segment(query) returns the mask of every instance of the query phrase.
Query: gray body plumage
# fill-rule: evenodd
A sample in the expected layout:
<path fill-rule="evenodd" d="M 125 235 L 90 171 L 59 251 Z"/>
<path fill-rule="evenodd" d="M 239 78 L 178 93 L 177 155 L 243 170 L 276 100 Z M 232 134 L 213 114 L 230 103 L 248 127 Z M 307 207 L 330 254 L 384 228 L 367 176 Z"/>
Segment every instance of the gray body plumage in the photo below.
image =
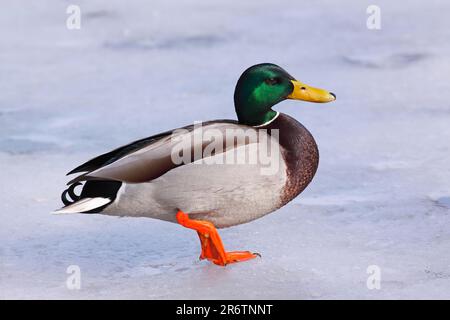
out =
<path fill-rule="evenodd" d="M 192 163 L 175 168 L 156 179 L 149 182 L 134 184 L 124 183 L 119 191 L 119 195 L 115 202 L 106 208 L 102 213 L 112 215 L 155 218 L 175 222 L 175 215 L 178 209 L 190 214 L 191 218 L 210 221 L 218 228 L 227 227 L 251 221 L 275 210 L 281 206 L 281 199 L 280 195 L 286 181 L 286 169 L 283 161 L 280 161 L 279 171 L 272 175 L 262 175 L 258 164 L 206 164 L 197 162 Z M 239 148 L 251 149 L 248 145 Z"/>
<path fill-rule="evenodd" d="M 233 121 L 214 121 L 204 124 L 203 129 L 208 128 L 223 132 L 228 129 L 251 129 L 260 132 L 269 132 L 265 137 L 278 146 L 270 152 L 277 152 L 276 163 L 271 164 L 275 169 L 268 174 L 260 160 L 255 163 L 240 160 L 248 160 L 249 155 L 257 154 L 264 145 L 260 138 L 239 141 L 219 152 L 192 161 L 181 165 L 173 163 L 171 156 L 174 146 L 173 133 L 160 136 L 156 139 L 149 138 L 149 144 L 144 143 L 137 148 L 132 147 L 130 152 L 123 154 L 122 148 L 130 148 L 126 146 L 118 149 L 121 153 L 119 158 L 111 160 L 112 155 L 106 154 L 108 159 L 104 164 L 99 162 L 105 155 L 96 158 L 74 170 L 82 171 L 84 166 L 90 170 L 71 181 L 107 180 L 123 182 L 113 200 L 101 210 L 101 214 L 116 216 L 149 217 L 174 222 L 177 211 L 181 210 L 189 214 L 192 219 L 207 220 L 219 228 L 241 224 L 261 217 L 279 208 L 297 196 L 312 180 L 318 165 L 318 152 L 313 136 L 295 119 L 281 113 L 270 124 L 257 128 L 246 126 Z M 61 209 L 60 212 L 79 212 L 76 203 Z M 195 129 L 190 125 L 185 132 L 175 133 L 184 136 L 194 135 Z M 227 155 L 234 155 L 235 163 L 221 163 L 218 158 L 227 159 Z M 274 129 L 279 130 L 279 140 L 270 132 Z M 92 209 L 83 202 L 83 210 Z M 200 141 L 201 149 L 205 151 L 205 144 Z M 104 206 L 104 201 L 92 200 L 97 201 Z"/>

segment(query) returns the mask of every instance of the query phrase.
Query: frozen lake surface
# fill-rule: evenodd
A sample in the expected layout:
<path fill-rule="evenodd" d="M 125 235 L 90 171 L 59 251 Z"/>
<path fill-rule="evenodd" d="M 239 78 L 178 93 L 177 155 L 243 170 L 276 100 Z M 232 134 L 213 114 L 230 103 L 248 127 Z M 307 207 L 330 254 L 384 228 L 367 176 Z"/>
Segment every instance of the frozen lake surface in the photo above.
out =
<path fill-rule="evenodd" d="M 382 30 L 367 30 L 366 25 L 368 1 L 345 1 L 339 6 L 333 1 L 298 2 L 261 0 L 237 5 L 226 1 L 188 0 L 176 5 L 160 0 L 142 7 L 142 1 L 78 1 L 82 12 L 81 30 L 66 29 L 66 1 L 37 1 L 10 1 L 3 3 L 0 18 L 0 180 L 0 298 L 94 298 L 185 299 L 235 298 L 260 299 L 267 298 L 312 299 L 361 298 L 365 299 L 450 298 L 450 35 L 449 4 L 441 1 L 415 1 L 404 4 L 381 0 Z M 195 232 L 170 223 L 140 218 L 118 218 L 96 215 L 50 215 L 51 210 L 61 207 L 60 194 L 67 181 L 65 173 L 89 158 L 130 141 L 201 120 L 235 117 L 232 99 L 235 82 L 244 69 L 259 62 L 275 62 L 302 81 L 337 93 L 336 103 L 322 105 L 285 101 L 275 108 L 295 117 L 311 131 L 320 147 L 321 161 L 316 177 L 304 193 L 280 210 L 255 222 L 220 231 L 227 249 L 247 249 L 262 253 L 263 258 L 222 268 L 197 259 L 200 247 Z M 68 290 L 66 267 L 77 264 L 81 271 L 81 290 Z M 381 290 L 369 290 L 366 284 L 370 264 L 381 269 Z"/>

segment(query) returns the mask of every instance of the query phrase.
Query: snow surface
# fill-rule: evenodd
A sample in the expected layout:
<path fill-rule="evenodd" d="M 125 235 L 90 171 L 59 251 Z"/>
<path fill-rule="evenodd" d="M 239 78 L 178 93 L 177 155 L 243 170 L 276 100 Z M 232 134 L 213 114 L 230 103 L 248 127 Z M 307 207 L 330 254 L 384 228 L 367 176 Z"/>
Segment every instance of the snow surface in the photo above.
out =
<path fill-rule="evenodd" d="M 190 298 L 267 298 L 310 299 L 361 298 L 365 299 L 450 298 L 450 106 L 449 93 L 450 67 L 450 3 L 442 1 L 375 1 L 382 9 L 382 30 L 366 29 L 366 8 L 373 1 L 269 1 L 265 0 L 238 2 L 201 0 L 169 1 L 3 1 L 0 13 L 0 219 L 0 299 L 9 298 L 141 298 L 145 299 Z M 323 106 L 286 100 L 276 108 L 299 119 L 315 135 L 321 154 L 320 168 L 313 182 L 301 196 L 277 212 L 251 223 L 221 231 L 227 249 L 246 249 L 260 252 L 263 258 L 222 268 L 197 259 L 200 247 L 195 232 L 170 223 L 142 218 L 119 218 L 97 215 L 50 215 L 50 211 L 60 206 L 59 196 L 67 180 L 65 173 L 81 162 L 126 142 L 200 120 L 235 117 L 232 100 L 235 82 L 244 69 L 259 62 L 275 62 L 306 83 L 329 89 L 337 94 L 337 101 Z M 82 6 L 82 30 L 66 30 L 66 8 L 71 3 Z M 378 265 L 381 270 L 381 290 L 369 290 L 366 285 L 368 265 Z M 81 267 L 81 290 L 69 290 L 66 286 L 68 265 Z"/>

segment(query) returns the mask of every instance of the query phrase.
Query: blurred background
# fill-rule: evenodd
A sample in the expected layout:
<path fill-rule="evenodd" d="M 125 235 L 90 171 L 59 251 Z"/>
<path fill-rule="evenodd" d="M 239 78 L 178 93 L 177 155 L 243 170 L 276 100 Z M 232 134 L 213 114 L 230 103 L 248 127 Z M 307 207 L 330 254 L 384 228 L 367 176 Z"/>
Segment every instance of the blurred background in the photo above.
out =
<path fill-rule="evenodd" d="M 245 298 L 249 299 L 422 298 L 450 298 L 450 104 L 448 99 L 450 74 L 450 3 L 442 1 L 410 1 L 406 4 L 389 1 L 270 1 L 264 0 L 240 2 L 196 0 L 170 1 L 22 1 L 3 1 L 0 13 L 0 263 L 0 298 L 137 298 L 150 299 Z M 223 230 L 222 236 L 229 249 L 244 248 L 262 253 L 262 259 L 221 268 L 196 260 L 199 253 L 197 235 L 174 224 L 144 218 L 117 218 L 94 215 L 50 215 L 51 210 L 61 207 L 60 194 L 66 183 L 65 173 L 83 161 L 136 139 L 202 120 L 234 118 L 233 93 L 236 80 L 247 67 L 262 62 L 277 63 L 302 82 L 336 92 L 337 102 L 321 105 L 285 101 L 274 108 L 298 119 L 312 132 L 318 144 L 322 159 L 315 179 L 297 199 L 275 213 L 248 224 Z M 381 30 L 367 29 L 367 7 L 373 3 L 381 8 Z M 81 8 L 81 29 L 67 29 L 67 6 L 74 4 Z M 70 290 L 66 284 L 69 265 L 78 265 L 81 271 L 81 290 Z M 381 270 L 381 289 L 369 290 L 367 268 L 373 264 Z"/>

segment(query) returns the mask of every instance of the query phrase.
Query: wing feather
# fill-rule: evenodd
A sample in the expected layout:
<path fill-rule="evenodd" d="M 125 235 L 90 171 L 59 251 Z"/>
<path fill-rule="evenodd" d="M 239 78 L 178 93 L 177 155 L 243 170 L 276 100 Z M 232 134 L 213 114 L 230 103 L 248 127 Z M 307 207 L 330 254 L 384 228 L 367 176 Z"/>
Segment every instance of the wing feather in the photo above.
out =
<path fill-rule="evenodd" d="M 192 125 L 175 130 L 168 131 L 161 134 L 136 141 L 99 156 L 87 162 L 76 168 L 69 173 L 86 172 L 70 181 L 70 183 L 87 180 L 114 180 L 131 183 L 138 183 L 150 181 L 179 166 L 190 162 L 176 163 L 172 160 L 172 153 L 175 146 L 181 140 L 187 140 L 191 139 L 195 142 L 190 144 L 191 162 L 198 160 L 194 155 L 196 148 L 201 147 L 202 153 L 198 156 L 203 157 L 203 151 L 211 141 L 205 141 L 203 138 L 196 142 L 193 137 L 197 132 L 198 128 Z M 218 130 L 224 134 L 229 129 L 234 129 L 236 132 L 245 134 L 246 130 L 253 128 L 231 120 L 217 120 L 203 123 L 201 127 L 202 133 L 209 129 L 213 129 Z M 240 145 L 255 142 L 245 138 L 243 139 L 235 139 L 231 147 L 224 141 L 223 149 L 217 152 L 223 152 L 231 148 L 235 148 Z"/>

